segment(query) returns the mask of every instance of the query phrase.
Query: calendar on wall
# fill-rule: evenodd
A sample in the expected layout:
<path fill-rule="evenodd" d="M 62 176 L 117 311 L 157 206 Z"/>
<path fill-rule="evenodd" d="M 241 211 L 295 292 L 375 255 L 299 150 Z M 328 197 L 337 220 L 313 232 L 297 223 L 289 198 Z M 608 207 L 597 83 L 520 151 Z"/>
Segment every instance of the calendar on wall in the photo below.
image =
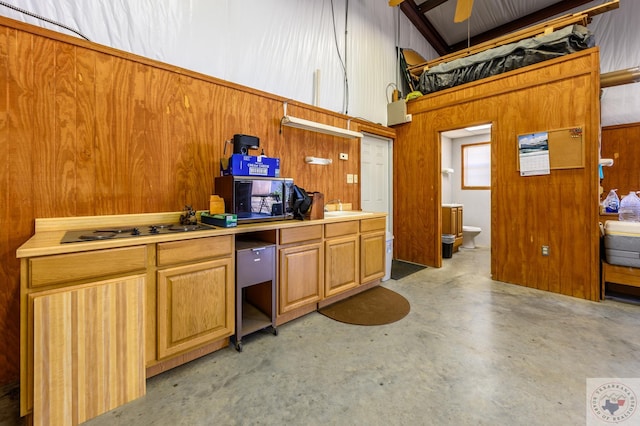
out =
<path fill-rule="evenodd" d="M 518 144 L 519 166 L 520 176 L 526 176 L 550 174 L 549 148 L 547 132 L 539 132 L 537 133 L 518 135 Z"/>

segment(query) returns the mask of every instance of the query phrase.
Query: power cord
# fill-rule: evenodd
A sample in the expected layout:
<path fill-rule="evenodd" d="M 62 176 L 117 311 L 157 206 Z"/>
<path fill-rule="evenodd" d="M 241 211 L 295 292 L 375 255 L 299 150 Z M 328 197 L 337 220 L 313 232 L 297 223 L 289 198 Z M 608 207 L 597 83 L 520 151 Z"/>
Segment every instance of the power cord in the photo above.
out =
<path fill-rule="evenodd" d="M 6 7 L 35 18 L 49 23 L 58 26 L 74 33 L 86 40 L 91 41 L 84 35 L 78 31 L 66 25 L 34 13 L 13 5 L 7 3 L 3 1 L 0 1 L 0 5 Z"/>
<path fill-rule="evenodd" d="M 333 0 L 331 0 L 330 3 L 331 5 L 332 21 L 334 33 L 334 41 L 339 60 L 343 71 L 344 76 L 344 80 L 345 96 L 343 102 L 343 110 L 344 114 L 348 114 L 349 94 L 349 89 L 347 73 L 346 65 L 345 65 L 347 49 L 346 50 L 347 42 L 347 24 L 348 4 L 348 0 L 347 0 L 346 4 L 345 19 L 345 60 L 343 60 L 338 43 L 337 36 L 335 19 L 334 6 Z"/>

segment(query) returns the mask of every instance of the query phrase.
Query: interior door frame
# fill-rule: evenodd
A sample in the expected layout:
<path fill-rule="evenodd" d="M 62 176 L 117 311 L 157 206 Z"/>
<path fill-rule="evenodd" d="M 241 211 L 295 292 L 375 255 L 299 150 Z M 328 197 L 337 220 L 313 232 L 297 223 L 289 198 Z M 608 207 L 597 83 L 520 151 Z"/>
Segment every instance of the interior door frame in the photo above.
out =
<path fill-rule="evenodd" d="M 440 179 L 438 181 L 438 193 L 439 205 L 442 206 L 442 192 L 443 194 L 441 173 L 442 167 L 442 133 L 453 130 L 462 129 L 484 123 L 490 123 L 491 127 L 489 135 L 490 139 L 490 143 L 494 144 L 497 122 L 494 120 L 488 120 L 459 125 L 444 129 L 437 129 L 436 132 L 438 136 L 438 159 Z M 495 150 L 491 149 L 491 184 L 490 189 L 491 193 L 490 208 L 491 238 L 490 245 L 490 257 L 491 275 L 494 276 L 494 271 L 493 254 L 495 245 L 493 228 L 495 224 L 494 205 L 495 183 L 496 179 L 495 166 Z M 436 238 L 438 242 L 438 250 L 437 267 L 442 267 L 442 248 L 441 233 L 438 232 Z M 439 208 L 437 216 L 437 223 L 438 229 L 442 229 L 442 208 Z"/>
<path fill-rule="evenodd" d="M 393 181 L 393 151 L 394 139 L 386 136 L 381 136 L 366 132 L 362 133 L 367 137 L 387 142 L 388 166 L 388 171 L 387 176 L 389 192 L 388 197 L 388 210 L 387 231 L 393 234 L 393 212 L 394 202 L 393 198 L 394 194 Z M 362 185 L 364 181 L 362 179 L 362 147 L 360 150 L 360 174 L 361 178 L 360 189 L 360 204 L 362 209 L 365 210 L 362 198 Z"/>

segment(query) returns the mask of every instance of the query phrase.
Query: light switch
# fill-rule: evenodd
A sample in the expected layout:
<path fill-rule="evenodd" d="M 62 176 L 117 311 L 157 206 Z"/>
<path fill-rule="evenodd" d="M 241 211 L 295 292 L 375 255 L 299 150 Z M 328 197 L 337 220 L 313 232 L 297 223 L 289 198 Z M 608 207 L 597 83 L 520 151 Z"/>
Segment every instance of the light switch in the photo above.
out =
<path fill-rule="evenodd" d="M 353 183 L 356 183 L 357 185 L 358 181 L 358 176 L 359 175 L 355 174 L 353 176 Z"/>
<path fill-rule="evenodd" d="M 354 183 L 354 175 L 352 174 L 347 174 L 347 183 L 350 184 Z"/>

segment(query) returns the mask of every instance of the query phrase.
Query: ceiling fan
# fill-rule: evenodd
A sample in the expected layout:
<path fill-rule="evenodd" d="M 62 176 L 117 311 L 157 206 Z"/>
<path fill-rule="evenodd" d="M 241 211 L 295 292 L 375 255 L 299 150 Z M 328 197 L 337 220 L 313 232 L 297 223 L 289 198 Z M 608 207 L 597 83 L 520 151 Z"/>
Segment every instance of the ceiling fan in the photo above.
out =
<path fill-rule="evenodd" d="M 457 23 L 462 22 L 468 19 L 471 15 L 473 3 L 473 0 L 457 0 L 456 9 L 454 18 L 454 22 Z M 389 6 L 393 7 L 397 6 L 405 0 L 389 0 Z"/>

